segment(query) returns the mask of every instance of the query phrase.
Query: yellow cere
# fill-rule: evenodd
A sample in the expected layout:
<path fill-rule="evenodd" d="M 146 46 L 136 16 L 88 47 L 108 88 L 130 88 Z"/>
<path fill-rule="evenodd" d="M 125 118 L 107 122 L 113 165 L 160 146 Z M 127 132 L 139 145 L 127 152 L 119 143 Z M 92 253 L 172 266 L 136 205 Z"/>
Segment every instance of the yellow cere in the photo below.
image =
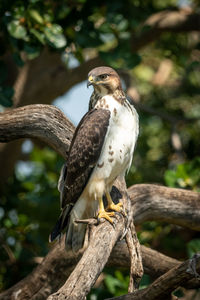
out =
<path fill-rule="evenodd" d="M 90 77 L 88 78 L 91 83 L 93 81 L 93 77 L 92 76 L 88 76 Z"/>

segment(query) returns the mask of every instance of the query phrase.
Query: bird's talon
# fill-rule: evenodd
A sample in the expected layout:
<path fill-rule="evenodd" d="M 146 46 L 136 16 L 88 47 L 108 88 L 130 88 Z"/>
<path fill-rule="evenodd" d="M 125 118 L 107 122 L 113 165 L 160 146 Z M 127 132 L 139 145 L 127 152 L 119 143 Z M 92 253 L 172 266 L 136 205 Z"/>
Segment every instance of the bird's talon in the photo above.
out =
<path fill-rule="evenodd" d="M 106 211 L 111 210 L 117 212 L 122 212 L 123 211 L 122 206 L 123 208 L 123 204 L 120 202 L 117 204 L 112 203 L 107 206 Z"/>
<path fill-rule="evenodd" d="M 110 218 L 115 216 L 115 213 L 113 212 L 109 212 L 103 211 L 98 213 L 98 218 L 97 216 L 98 219 L 103 218 L 107 220 L 112 224 L 113 224 L 113 220 Z"/>

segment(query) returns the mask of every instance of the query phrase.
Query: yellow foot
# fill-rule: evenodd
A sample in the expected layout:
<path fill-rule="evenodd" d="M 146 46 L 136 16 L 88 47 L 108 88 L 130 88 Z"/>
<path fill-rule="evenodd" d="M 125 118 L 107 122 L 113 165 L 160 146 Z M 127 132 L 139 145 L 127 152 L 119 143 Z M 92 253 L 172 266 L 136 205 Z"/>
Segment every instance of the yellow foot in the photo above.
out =
<path fill-rule="evenodd" d="M 110 212 L 102 211 L 98 213 L 98 219 L 103 218 L 107 220 L 112 224 L 113 224 L 113 220 L 109 217 L 112 217 L 116 214 L 114 212 Z"/>
<path fill-rule="evenodd" d="M 107 206 L 106 211 L 109 210 L 115 211 L 118 212 L 122 212 L 123 210 L 122 211 L 123 204 L 119 202 L 118 204 L 111 203 Z"/>
<path fill-rule="evenodd" d="M 123 207 L 123 204 L 119 202 L 118 204 L 111 203 L 107 206 L 106 211 L 109 210 L 115 211 L 116 212 L 120 212 L 125 218 L 127 215 L 125 211 L 124 211 L 122 207 Z"/>

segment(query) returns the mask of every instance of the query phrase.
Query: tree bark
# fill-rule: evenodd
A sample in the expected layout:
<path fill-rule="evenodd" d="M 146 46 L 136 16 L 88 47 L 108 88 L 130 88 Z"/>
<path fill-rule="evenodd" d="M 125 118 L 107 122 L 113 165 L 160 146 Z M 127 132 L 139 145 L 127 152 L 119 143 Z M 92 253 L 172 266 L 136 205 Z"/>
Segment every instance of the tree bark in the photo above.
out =
<path fill-rule="evenodd" d="M 35 105 L 31 105 L 18 108 L 0 114 L 0 142 L 9 142 L 21 138 L 37 138 L 41 140 L 49 145 L 63 157 L 66 159 L 69 147 L 75 128 L 72 124 L 59 109 L 54 106 L 48 105 L 37 104 Z"/>
<path fill-rule="evenodd" d="M 116 214 L 114 222 L 114 226 L 107 221 L 97 226 L 92 226 L 90 234 L 89 243 L 74 271 L 71 274 L 68 279 L 62 287 L 55 293 L 49 296 L 47 300 L 54 300 L 75 299 L 79 300 L 84 299 L 99 276 L 108 260 L 113 248 L 118 240 L 123 236 L 124 230 L 126 226 L 126 218 L 123 217 L 122 214 Z M 127 202 L 130 201 L 126 193 L 126 184 L 122 181 L 116 180 L 115 185 L 119 191 L 114 195 L 118 197 L 118 201 L 122 202 L 124 207 L 127 208 Z M 143 273 L 141 272 L 138 277 L 142 278 L 141 277 Z M 135 262 L 137 262 L 137 257 L 135 257 Z"/>
<path fill-rule="evenodd" d="M 200 216 L 199 212 L 200 204 L 200 197 L 198 193 L 185 190 L 162 187 L 162 186 L 144 184 L 131 187 L 128 191 L 132 206 L 132 214 L 136 224 L 140 224 L 144 221 L 153 219 L 165 221 L 191 228 L 195 230 L 200 230 Z M 34 137 L 39 138 L 53 147 L 65 158 L 67 157 L 67 149 L 74 129 L 72 125 L 60 111 L 56 107 L 48 105 L 31 105 L 0 114 L 0 141 L 9 141 L 23 137 Z M 16 285 L 0 295 L 0 299 L 44 299 L 62 285 L 72 270 L 80 255 L 73 255 L 65 252 L 61 246 L 57 244 L 40 265 L 27 277 Z M 60 300 L 67 291 L 68 295 L 77 295 L 77 291 L 80 291 L 80 285 L 77 279 L 77 272 L 83 274 L 84 276 L 79 277 L 80 282 L 85 283 L 84 274 L 90 274 L 90 279 L 85 287 L 82 296 L 86 294 L 88 290 L 92 285 L 105 264 L 117 239 L 122 235 L 122 217 L 118 216 L 115 230 L 111 225 L 106 222 L 95 228 L 95 238 L 91 239 L 91 243 L 97 250 L 97 240 L 106 242 L 101 242 L 101 250 L 97 256 L 87 255 L 93 251 L 92 246 L 85 253 L 76 270 L 71 277 L 70 282 L 75 282 L 76 290 L 70 285 L 69 290 L 67 282 L 67 289 L 62 288 L 57 295 L 51 296 L 55 299 L 59 294 Z M 177 261 L 149 249 L 142 247 L 142 254 L 144 267 L 145 271 L 156 277 L 175 266 L 180 265 Z M 109 264 L 120 265 L 126 266 L 130 264 L 130 260 L 127 249 L 123 250 L 125 246 L 120 243 L 114 250 L 111 256 Z M 187 284 L 193 287 L 200 284 L 193 280 Z M 88 267 L 96 266 L 95 272 L 91 274 Z M 108 243 L 108 249 L 104 247 Z M 183 281 L 185 284 L 186 276 Z"/>
<path fill-rule="evenodd" d="M 14 98 L 14 107 L 19 107 L 25 105 L 41 103 L 44 104 L 49 104 L 59 96 L 70 90 L 74 85 L 87 79 L 88 72 L 94 67 L 102 63 L 99 57 L 95 57 L 72 69 L 67 69 L 62 62 L 60 53 L 51 52 L 45 49 L 38 58 L 28 61 L 25 60 L 25 65 L 16 72 L 15 73 L 16 78 L 14 84 L 15 93 Z M 4 170 L 0 178 L 0 184 L 2 187 L 13 172 L 15 163 L 19 159 L 21 152 L 21 145 L 23 140 L 7 144 L 0 144 L 0 169 Z"/>
<path fill-rule="evenodd" d="M 4 58 L 5 62 L 9 67 L 10 73 L 11 75 L 9 80 L 11 85 L 13 83 L 15 91 L 14 102 L 14 106 L 17 107 L 25 105 L 38 103 L 49 104 L 57 97 L 67 92 L 71 87 L 87 78 L 87 74 L 92 68 L 103 64 L 102 60 L 97 56 L 72 69 L 66 69 L 61 60 L 60 53 L 51 52 L 46 49 L 43 52 L 38 58 L 28 61 L 24 57 L 25 65 L 18 70 L 8 52 Z M 135 32 L 132 33 L 131 45 L 133 54 L 142 48 L 158 38 L 162 33 L 167 31 L 172 32 L 177 32 L 200 31 L 200 14 L 182 9 L 176 11 L 167 10 L 151 15 L 141 26 L 141 33 L 135 35 Z M 13 173 L 15 161 L 20 157 L 22 141 L 18 141 L 7 145 L 0 144 L 0 169 L 3 169 L 4 171 L 0 178 L 0 185 L 4 185 L 8 177 Z"/>
<path fill-rule="evenodd" d="M 148 184 L 141 184 L 139 185 L 134 185 L 128 189 L 129 194 L 132 201 L 134 221 L 136 225 L 141 223 L 145 221 L 154 220 L 161 221 L 186 227 L 191 229 L 200 231 L 200 193 L 194 192 L 188 190 L 173 188 L 166 187 L 158 185 Z"/>
<path fill-rule="evenodd" d="M 111 298 L 117 300 L 150 300 L 169 299 L 171 292 L 181 285 L 186 283 L 189 280 L 195 277 L 200 276 L 196 273 L 200 271 L 200 255 L 194 255 L 194 257 L 173 268 L 164 274 L 151 284 L 151 285 L 144 289 L 123 296 Z"/>

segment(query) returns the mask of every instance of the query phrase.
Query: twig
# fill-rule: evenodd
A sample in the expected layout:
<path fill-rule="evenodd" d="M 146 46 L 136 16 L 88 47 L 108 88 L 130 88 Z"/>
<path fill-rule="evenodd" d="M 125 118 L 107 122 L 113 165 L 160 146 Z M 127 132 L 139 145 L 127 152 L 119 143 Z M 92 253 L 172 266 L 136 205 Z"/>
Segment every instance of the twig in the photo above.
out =
<path fill-rule="evenodd" d="M 135 228 L 133 222 L 131 224 L 131 228 L 130 226 L 126 235 L 126 241 L 129 252 L 130 258 L 130 278 L 128 290 L 129 293 L 139 288 L 139 284 L 141 279 L 143 275 L 143 268 L 139 242 L 136 235 Z"/>

